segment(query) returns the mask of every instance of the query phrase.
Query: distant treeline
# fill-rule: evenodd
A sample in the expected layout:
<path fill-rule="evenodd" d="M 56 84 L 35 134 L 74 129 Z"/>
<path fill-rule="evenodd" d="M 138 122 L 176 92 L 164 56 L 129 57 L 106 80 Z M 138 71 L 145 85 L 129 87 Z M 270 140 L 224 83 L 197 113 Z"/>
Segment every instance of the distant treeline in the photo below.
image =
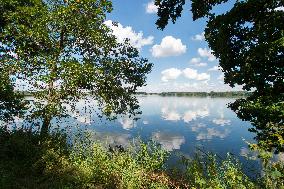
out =
<path fill-rule="evenodd" d="M 238 91 L 220 92 L 216 92 L 210 91 L 212 92 L 169 92 L 155 93 L 137 92 L 137 94 L 142 95 L 152 95 L 169 96 L 183 96 L 200 97 L 243 97 L 248 96 L 252 93 L 250 92 L 242 91 Z"/>
<path fill-rule="evenodd" d="M 28 91 L 15 91 L 18 93 L 24 96 L 33 96 L 33 93 Z"/>
<path fill-rule="evenodd" d="M 220 92 L 216 92 L 210 91 L 212 92 L 168 92 L 156 93 L 138 92 L 135 94 L 140 95 L 151 95 L 168 96 L 182 96 L 199 97 L 245 97 L 250 95 L 252 93 L 250 92 L 242 91 L 238 91 Z M 25 96 L 32 96 L 34 95 L 30 92 L 25 91 L 23 92 L 19 92 L 21 93 Z"/>

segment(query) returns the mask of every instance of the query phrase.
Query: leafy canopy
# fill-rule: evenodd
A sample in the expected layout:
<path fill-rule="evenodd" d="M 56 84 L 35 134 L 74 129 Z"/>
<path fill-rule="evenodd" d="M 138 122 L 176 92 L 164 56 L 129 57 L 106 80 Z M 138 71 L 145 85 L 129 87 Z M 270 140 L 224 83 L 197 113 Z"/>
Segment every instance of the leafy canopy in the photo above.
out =
<path fill-rule="evenodd" d="M 0 68 L 1 73 L 0 76 L 0 120 L 1 124 L 5 124 L 2 122 L 6 122 L 12 121 L 15 116 L 19 117 L 23 115 L 26 109 L 26 103 L 23 99 L 23 96 L 19 93 L 14 91 L 14 87 L 8 75 L 3 68 Z"/>
<path fill-rule="evenodd" d="M 32 115 L 41 118 L 42 122 L 42 130 L 47 131 L 53 117 L 63 115 L 64 111 L 63 103 L 76 102 L 79 98 L 91 93 L 94 99 L 98 101 L 99 106 L 104 114 L 110 117 L 114 113 L 119 114 L 123 113 L 135 114 L 139 112 L 136 98 L 133 95 L 138 87 L 145 86 L 146 74 L 150 72 L 152 66 L 147 59 L 140 57 L 138 50 L 131 46 L 127 40 L 123 43 L 118 43 L 112 32 L 104 23 L 106 18 L 106 14 L 112 11 L 112 2 L 107 0 L 0 0 L 0 10 L 2 14 L 0 16 L 0 40 L 5 48 L 1 48 L 1 54 L 10 55 L 12 56 L 1 56 L 0 61 L 1 65 L 8 67 L 12 77 L 16 77 L 16 81 L 24 81 L 28 83 L 24 89 L 34 93 L 34 95 L 39 101 Z"/>
<path fill-rule="evenodd" d="M 220 65 L 224 74 L 224 81 L 231 86 L 242 85 L 244 90 L 253 91 L 253 95 L 245 99 L 240 99 L 229 105 L 240 118 L 247 121 L 251 121 L 254 126 L 251 130 L 257 133 L 256 139 L 259 141 L 259 147 L 269 150 L 284 151 L 284 126 L 283 122 L 284 114 L 284 32 L 284 13 L 283 11 L 284 1 L 276 0 L 254 0 L 236 1 L 233 7 L 225 13 L 218 15 L 214 13 L 213 8 L 220 4 L 225 4 L 229 0 L 213 0 L 207 1 L 195 0 L 191 0 L 191 9 L 194 20 L 205 17 L 208 21 L 205 30 L 205 38 L 214 54 L 219 60 Z M 158 7 L 158 19 L 156 23 L 159 29 L 164 29 L 170 19 L 174 24 L 176 20 L 180 16 L 185 5 L 185 0 L 156 0 L 155 3 Z"/>

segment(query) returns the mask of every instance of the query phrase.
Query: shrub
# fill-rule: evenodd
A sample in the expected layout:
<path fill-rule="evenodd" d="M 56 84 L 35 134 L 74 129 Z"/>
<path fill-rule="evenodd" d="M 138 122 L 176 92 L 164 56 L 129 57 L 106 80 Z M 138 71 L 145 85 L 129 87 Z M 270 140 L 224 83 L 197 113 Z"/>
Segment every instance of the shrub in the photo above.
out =
<path fill-rule="evenodd" d="M 57 189 L 112 188 L 195 188 L 201 189 L 206 188 L 218 189 L 233 188 L 244 189 L 265 188 L 270 189 L 283 188 L 284 165 L 280 162 L 268 162 L 266 161 L 262 176 L 254 180 L 250 179 L 243 171 L 242 166 L 238 160 L 228 154 L 226 159 L 218 159 L 216 155 L 207 153 L 197 154 L 192 158 L 182 158 L 182 168 L 175 168 L 174 172 L 167 169 L 166 164 L 169 153 L 161 148 L 161 146 L 151 141 L 146 144 L 140 140 L 125 148 L 120 146 L 110 147 L 105 146 L 101 143 L 91 139 L 88 133 L 80 132 L 71 139 L 67 137 L 68 135 L 64 131 L 56 130 L 43 138 L 36 132 L 22 130 L 8 131 L 0 128 L 0 188 L 18 188 Z"/>
<path fill-rule="evenodd" d="M 159 146 L 152 142 L 146 143 L 140 142 L 127 148 L 122 150 L 118 148 L 109 149 L 97 142 L 92 141 L 83 135 L 76 136 L 75 140 L 68 144 L 66 135 L 56 131 L 47 136 L 43 139 L 36 133 L 22 131 L 7 131 L 1 130 L 1 161 L 0 165 L 1 169 L 1 184 L 2 188 L 154 188 L 158 187 L 167 188 L 167 179 L 156 179 L 155 175 L 165 171 L 165 163 L 168 153 Z"/>
<path fill-rule="evenodd" d="M 185 170 L 184 177 L 185 181 L 189 183 L 192 188 L 214 188 L 218 189 L 229 188 L 255 188 L 254 184 L 242 171 L 240 163 L 228 154 L 226 159 L 221 161 L 217 161 L 217 156 L 213 154 L 206 154 L 204 155 L 196 154 L 193 159 L 185 158 L 182 159 L 184 164 L 186 168 Z"/>

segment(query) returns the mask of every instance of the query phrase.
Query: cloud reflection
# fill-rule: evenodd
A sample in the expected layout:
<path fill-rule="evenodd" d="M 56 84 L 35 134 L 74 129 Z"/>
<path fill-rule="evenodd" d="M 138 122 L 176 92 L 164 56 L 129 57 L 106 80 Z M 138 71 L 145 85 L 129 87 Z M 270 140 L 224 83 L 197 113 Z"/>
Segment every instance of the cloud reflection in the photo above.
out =
<path fill-rule="evenodd" d="M 256 160 L 258 157 L 258 153 L 257 151 L 253 151 L 251 150 L 246 147 L 241 147 L 240 152 L 240 156 L 242 156 L 252 160 Z"/>
<path fill-rule="evenodd" d="M 93 136 L 94 139 L 101 142 L 101 143 L 106 145 L 107 146 L 111 146 L 120 145 L 124 147 L 126 147 L 130 145 L 131 140 L 131 136 L 130 134 L 116 133 L 110 133 L 96 132 Z"/>
<path fill-rule="evenodd" d="M 199 123 L 194 125 L 191 127 L 191 130 L 194 132 L 199 132 L 202 128 L 206 128 L 208 126 L 203 123 Z"/>
<path fill-rule="evenodd" d="M 91 116 L 87 114 L 81 114 L 78 112 L 74 112 L 69 115 L 74 118 L 79 122 L 83 124 L 90 125 L 92 121 L 91 120 Z"/>
<path fill-rule="evenodd" d="M 180 149 L 181 146 L 184 142 L 185 144 L 185 137 L 183 136 L 170 134 L 168 133 L 156 132 L 152 134 L 152 139 L 157 142 L 161 144 L 162 148 L 163 148 L 168 151 L 172 151 L 176 149 Z"/>
<path fill-rule="evenodd" d="M 183 117 L 184 122 L 189 123 L 191 121 L 196 119 L 197 117 L 197 116 L 196 112 L 192 111 L 189 111 L 185 112 L 185 113 Z"/>
<path fill-rule="evenodd" d="M 184 113 L 182 117 L 182 113 L 180 113 L 176 110 L 175 109 L 169 110 L 169 108 L 167 107 L 162 107 L 161 109 L 162 117 L 164 120 L 171 121 L 178 121 L 182 119 L 184 122 L 188 123 L 193 120 L 197 119 L 199 117 L 203 118 L 209 116 L 209 110 L 207 106 L 204 106 L 203 108 L 195 110 L 189 110 Z"/>
<path fill-rule="evenodd" d="M 149 123 L 149 121 L 145 120 L 143 120 L 143 124 L 146 125 L 150 124 Z"/>
<path fill-rule="evenodd" d="M 223 139 L 227 137 L 229 135 L 230 131 L 227 129 L 226 129 L 222 131 L 218 130 L 214 128 L 207 128 L 206 130 L 201 132 L 197 135 L 196 140 L 210 140 L 214 138 L 218 138 Z"/>
<path fill-rule="evenodd" d="M 169 111 L 168 108 L 164 107 L 161 109 L 162 114 L 162 118 L 165 120 L 170 121 L 177 121 L 181 119 L 181 116 L 177 111 L 173 110 Z"/>
<path fill-rule="evenodd" d="M 240 150 L 240 155 L 247 158 L 251 160 L 255 160 L 259 159 L 259 157 L 258 159 L 259 153 L 260 152 L 251 150 L 247 147 L 242 147 Z M 284 162 L 284 153 L 280 153 L 278 154 L 274 154 L 272 159 L 270 159 L 270 161 L 275 162 Z"/>
<path fill-rule="evenodd" d="M 206 106 L 202 109 L 198 109 L 200 110 L 194 111 L 190 110 L 186 112 L 185 113 L 183 117 L 184 122 L 188 123 L 193 120 L 197 119 L 199 117 L 203 118 L 209 116 L 209 110 L 207 106 Z"/>
<path fill-rule="evenodd" d="M 212 120 L 213 123 L 217 125 L 223 126 L 227 125 L 231 125 L 231 120 L 227 119 L 225 119 L 224 113 L 224 109 L 222 106 L 217 112 L 219 113 L 220 117 L 221 118 L 216 118 Z"/>
<path fill-rule="evenodd" d="M 198 133 L 196 137 L 196 140 L 210 140 L 214 138 L 218 138 L 223 139 L 227 137 L 229 135 L 230 131 L 227 129 L 219 130 L 221 129 L 215 128 L 207 128 L 209 127 L 205 124 L 203 123 L 200 123 L 193 125 L 191 128 L 192 131 Z"/>
<path fill-rule="evenodd" d="M 230 125 L 231 125 L 231 120 L 220 118 L 218 119 L 213 119 L 212 123 L 213 121 L 213 123 L 221 126 Z"/>
<path fill-rule="evenodd" d="M 123 129 L 128 130 L 132 129 L 132 128 L 136 127 L 136 121 L 135 121 L 132 119 L 128 117 L 124 117 L 119 119 L 119 123 L 121 124 Z"/>

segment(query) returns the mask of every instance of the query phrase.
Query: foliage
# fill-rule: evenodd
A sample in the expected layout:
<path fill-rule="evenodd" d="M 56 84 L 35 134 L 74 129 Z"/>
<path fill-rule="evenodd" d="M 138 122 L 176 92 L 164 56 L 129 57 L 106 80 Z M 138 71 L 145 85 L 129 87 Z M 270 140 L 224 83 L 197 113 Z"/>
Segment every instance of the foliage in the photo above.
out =
<path fill-rule="evenodd" d="M 0 187 L 4 189 L 9 188 L 71 188 L 161 188 L 251 188 L 262 188 L 273 189 L 284 187 L 283 178 L 284 173 L 283 162 L 273 163 L 268 163 L 263 170 L 263 176 L 253 180 L 248 177 L 242 170 L 242 165 L 233 157 L 229 154 L 225 160 L 218 159 L 216 155 L 210 154 L 197 154 L 192 158 L 183 158 L 183 169 L 177 168 L 175 172 L 168 170 L 165 166 L 169 153 L 164 150 L 158 145 L 152 142 L 144 143 L 140 141 L 127 148 L 114 147 L 108 148 L 95 140 L 88 133 L 80 132 L 72 137 L 63 131 L 55 130 L 43 138 L 39 133 L 22 130 L 9 131 L 1 127 L 0 134 Z"/>
<path fill-rule="evenodd" d="M 141 143 L 123 150 L 116 148 L 110 150 L 99 143 L 92 140 L 84 134 L 78 134 L 75 138 L 74 142 L 70 142 L 66 135 L 60 131 L 51 133 L 43 140 L 40 134 L 23 131 L 9 131 L 1 129 L 0 134 L 0 172 L 1 176 L 0 183 L 0 188 L 159 188 L 167 188 L 168 177 L 158 173 L 165 170 L 165 163 L 168 153 L 160 147 L 151 143 Z"/>
<path fill-rule="evenodd" d="M 150 72 L 152 66 L 147 59 L 139 57 L 139 51 L 131 46 L 127 40 L 123 43 L 118 43 L 111 31 L 104 23 L 107 13 L 111 12 L 112 8 L 112 3 L 108 0 L 86 0 L 82 1 L 78 0 L 20 0 L 0 0 L 0 9 L 2 14 L 0 16 L 0 38 L 3 48 L 0 49 L 0 54 L 6 55 L 0 57 L 0 61 L 1 65 L 7 65 L 10 75 L 18 81 L 24 80 L 28 85 L 26 90 L 30 91 L 38 99 L 36 105 L 32 118 L 41 118 L 42 132 L 46 133 L 49 128 L 52 117 L 64 115 L 64 108 L 61 104 L 75 102 L 88 93 L 84 92 L 87 90 L 93 94 L 93 98 L 97 100 L 102 112 L 110 118 L 112 115 L 125 113 L 134 114 L 141 113 L 138 109 L 137 99 L 133 95 L 138 87 L 145 85 L 146 74 Z"/>
<path fill-rule="evenodd" d="M 284 175 L 284 163 L 280 161 L 276 162 L 272 161 L 266 158 L 267 162 L 263 164 L 262 172 L 262 176 L 255 176 L 256 178 L 252 179 L 244 173 L 242 164 L 234 157 L 228 153 L 226 158 L 222 159 L 214 154 L 208 153 L 201 153 L 203 154 L 198 153 L 192 158 L 183 157 L 182 161 L 186 167 L 186 170 L 179 177 L 184 177 L 182 181 L 190 184 L 190 188 L 212 188 L 217 189 L 224 188 L 245 188 L 252 189 L 256 188 L 258 189 L 262 188 L 269 189 L 284 188 L 284 181 L 283 183 Z"/>
<path fill-rule="evenodd" d="M 261 184 L 259 185 L 263 188 L 279 188 L 283 189 L 284 187 L 284 166 L 283 162 L 270 162 L 265 168 L 264 175 L 262 179 L 260 181 Z"/>
<path fill-rule="evenodd" d="M 264 148 L 267 150 L 284 151 L 284 142 L 283 144 L 284 130 L 283 120 L 284 114 L 284 81 L 284 22 L 284 12 L 280 10 L 284 5 L 284 1 L 274 0 L 256 0 L 236 1 L 232 8 L 221 14 L 214 13 L 214 7 L 221 4 L 225 4 L 229 0 L 217 0 L 207 1 L 191 0 L 191 9 L 194 20 L 205 17 L 208 19 L 205 31 L 205 37 L 215 56 L 219 59 L 220 65 L 224 74 L 224 81 L 231 86 L 242 85 L 244 90 L 253 91 L 253 95 L 248 98 L 238 100 L 230 105 L 240 118 L 247 121 L 251 121 L 255 128 L 251 129 L 257 133 L 256 139 L 258 140 L 259 148 Z M 170 19 L 174 22 L 180 17 L 186 0 L 156 0 L 155 4 L 159 6 L 158 11 L 159 18 L 156 23 L 159 29 L 164 29 Z"/>
<path fill-rule="evenodd" d="M 216 155 L 210 154 L 206 154 L 205 156 L 197 155 L 192 159 L 183 158 L 183 161 L 186 166 L 185 178 L 188 183 L 190 183 L 192 188 L 225 188 L 244 188 L 242 189 L 251 188 L 257 188 L 254 182 L 251 181 L 248 176 L 243 173 L 240 163 L 234 159 L 231 155 L 228 154 L 226 159 L 222 161 L 217 161 Z"/>
<path fill-rule="evenodd" d="M 250 128 L 249 131 L 257 133 L 255 138 L 258 142 L 258 144 L 251 144 L 251 147 L 255 150 L 260 150 L 271 151 L 275 150 L 276 153 L 284 151 L 284 127 L 283 123 L 284 113 L 284 102 L 283 96 L 276 94 L 267 94 L 263 96 L 259 96 L 259 95 L 255 93 L 246 99 L 239 99 L 234 102 L 230 106 L 233 110 L 237 112 L 239 118 L 243 120 L 249 120 L 254 126 L 254 128 Z"/>
<path fill-rule="evenodd" d="M 248 92 L 239 91 L 225 92 L 215 92 L 211 91 L 210 93 L 204 92 L 166 92 L 158 93 L 159 95 L 164 96 L 189 96 L 206 97 L 213 97 L 211 98 L 218 97 L 239 97 L 248 96 L 251 94 Z"/>
<path fill-rule="evenodd" d="M 35 168 L 34 164 L 40 159 L 47 149 L 40 141 L 44 141 L 41 136 L 37 133 L 33 133 L 29 131 L 22 130 L 18 130 L 10 131 L 0 127 L 0 176 L 1 174 L 0 183 L 0 188 L 51 188 L 47 186 L 49 186 L 48 181 L 44 181 L 45 177 L 41 175 L 43 167 L 39 168 Z M 55 134 L 52 136 L 46 136 L 46 140 L 50 140 L 52 143 L 51 145 L 55 148 L 59 148 L 59 146 L 66 146 L 61 149 L 67 149 L 66 144 L 65 136 L 62 134 Z M 64 150 L 64 154 L 68 151 Z M 63 150 L 61 152 L 63 155 Z"/>
<path fill-rule="evenodd" d="M 8 74 L 7 73 L 4 69 L 0 67 L 0 74 L 1 72 L 0 79 L 0 121 L 9 122 L 7 121 L 12 121 L 14 116 L 22 116 L 24 113 L 27 107 L 27 102 L 24 101 L 22 95 L 14 90 L 14 86 L 13 86 Z"/>

